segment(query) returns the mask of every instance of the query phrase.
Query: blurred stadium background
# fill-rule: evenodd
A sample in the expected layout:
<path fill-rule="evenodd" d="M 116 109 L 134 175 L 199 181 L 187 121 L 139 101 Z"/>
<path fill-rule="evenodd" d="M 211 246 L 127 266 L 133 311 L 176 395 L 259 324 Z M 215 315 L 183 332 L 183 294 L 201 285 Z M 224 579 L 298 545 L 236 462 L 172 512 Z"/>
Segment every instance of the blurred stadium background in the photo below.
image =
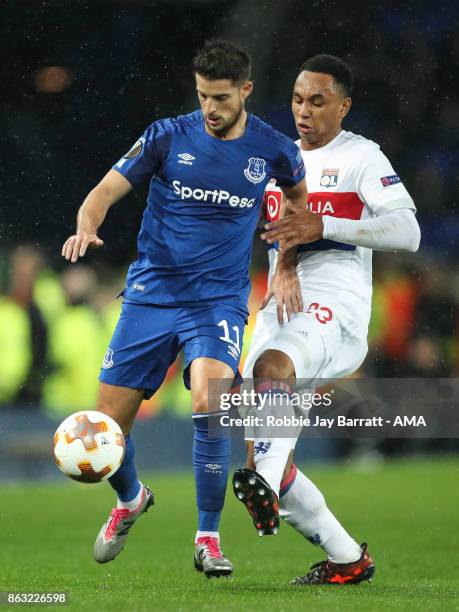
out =
<path fill-rule="evenodd" d="M 76 210 L 86 194 L 154 119 L 188 112 L 198 107 L 189 63 L 195 51 L 206 38 L 216 35 L 240 41 L 252 54 L 255 91 L 247 108 L 294 138 L 295 134 L 289 107 L 290 92 L 299 64 L 314 53 L 327 52 L 343 57 L 352 66 L 356 82 L 353 107 L 344 127 L 379 142 L 399 173 L 417 204 L 423 236 L 421 251 L 411 256 L 376 254 L 374 262 L 375 291 L 369 355 L 358 376 L 456 377 L 459 366 L 459 276 L 459 219 L 457 213 L 459 99 L 454 75 L 459 67 L 459 35 L 456 3 L 427 0 L 386 1 L 373 6 L 360 0 L 349 3 L 290 0 L 212 0 L 7 1 L 3 8 L 0 118 L 2 142 L 0 228 L 0 480 L 59 476 L 50 457 L 50 433 L 68 413 L 93 407 L 97 390 L 97 374 L 120 309 L 115 297 L 122 290 L 126 268 L 135 257 L 137 233 L 147 191 L 140 189 L 112 209 L 100 232 L 106 246 L 72 267 L 60 258 L 61 245 L 74 228 Z M 180 361 L 171 368 L 162 390 L 142 407 L 136 433 L 142 467 L 189 467 L 191 443 L 190 402 L 181 380 Z M 360 442 L 316 440 L 302 442 L 299 460 L 377 459 L 396 453 L 457 451 L 457 440 Z M 266 287 L 266 256 L 260 240 L 255 241 L 252 275 L 251 317 L 244 339 L 245 350 L 249 346 L 255 314 Z M 243 447 L 236 444 L 236 463 Z"/>

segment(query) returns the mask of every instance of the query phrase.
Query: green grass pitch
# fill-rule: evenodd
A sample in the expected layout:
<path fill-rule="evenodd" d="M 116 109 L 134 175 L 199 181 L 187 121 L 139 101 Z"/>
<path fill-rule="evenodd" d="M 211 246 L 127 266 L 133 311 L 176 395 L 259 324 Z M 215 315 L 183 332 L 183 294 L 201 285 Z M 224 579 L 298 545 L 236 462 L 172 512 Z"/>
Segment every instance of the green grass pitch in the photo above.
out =
<path fill-rule="evenodd" d="M 371 611 L 459 610 L 459 461 L 452 459 L 392 461 L 370 472 L 359 472 L 345 465 L 306 470 L 324 492 L 331 508 L 359 541 L 367 540 L 377 568 L 373 583 L 344 587 L 293 587 L 288 584 L 290 579 L 305 572 L 311 563 L 323 559 L 322 549 L 315 548 L 284 523 L 276 537 L 258 537 L 244 508 L 229 491 L 221 528 L 223 549 L 236 566 L 233 579 L 208 579 L 194 571 L 192 562 L 193 540 L 196 522 L 192 474 L 142 475 L 144 481 L 152 486 L 158 501 L 131 531 L 126 548 L 113 563 L 98 566 L 92 559 L 92 546 L 96 533 L 110 510 L 113 495 L 108 485 L 83 485 L 64 480 L 59 484 L 33 484 L 0 488 L 0 591 L 31 592 L 68 592 L 71 600 L 65 609 L 86 610 L 234 610 L 241 611 L 250 609 L 332 611 L 362 610 Z"/>

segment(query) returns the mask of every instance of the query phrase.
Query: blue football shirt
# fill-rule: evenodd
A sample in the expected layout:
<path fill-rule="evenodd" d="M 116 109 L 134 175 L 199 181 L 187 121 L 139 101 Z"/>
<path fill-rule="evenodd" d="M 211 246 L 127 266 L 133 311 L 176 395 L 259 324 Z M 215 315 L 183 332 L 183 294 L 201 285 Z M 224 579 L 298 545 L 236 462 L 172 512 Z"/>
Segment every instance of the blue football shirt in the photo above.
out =
<path fill-rule="evenodd" d="M 223 303 L 245 310 L 250 290 L 249 269 L 253 237 L 266 184 L 273 177 L 279 186 L 293 186 L 302 180 L 305 173 L 301 154 L 294 142 L 255 116 L 249 114 L 244 134 L 235 140 L 220 140 L 206 133 L 202 111 L 197 111 L 187 115 L 155 121 L 122 159 L 112 168 L 121 173 L 133 186 L 150 179 L 149 193 L 138 240 L 138 258 L 129 268 L 124 296 L 127 300 L 160 305 L 192 306 Z"/>

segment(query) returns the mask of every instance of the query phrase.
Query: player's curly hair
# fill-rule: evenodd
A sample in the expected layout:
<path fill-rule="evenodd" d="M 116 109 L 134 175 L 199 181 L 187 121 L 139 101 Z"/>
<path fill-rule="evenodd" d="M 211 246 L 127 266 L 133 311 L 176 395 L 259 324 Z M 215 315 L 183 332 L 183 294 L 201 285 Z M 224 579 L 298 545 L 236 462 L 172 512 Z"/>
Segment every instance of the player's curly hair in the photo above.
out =
<path fill-rule="evenodd" d="M 353 74 L 351 68 L 341 59 L 335 56 L 327 54 L 319 54 L 310 58 L 301 64 L 298 74 L 304 71 L 308 71 L 318 73 L 322 73 L 331 75 L 335 81 L 341 88 L 345 96 L 351 96 L 353 88 Z"/>
<path fill-rule="evenodd" d="M 241 83 L 250 79 L 251 67 L 251 62 L 248 53 L 240 46 L 234 42 L 221 39 L 212 39 L 205 42 L 204 46 L 197 53 L 193 60 L 193 72 L 209 80 L 228 79 L 236 83 Z"/>

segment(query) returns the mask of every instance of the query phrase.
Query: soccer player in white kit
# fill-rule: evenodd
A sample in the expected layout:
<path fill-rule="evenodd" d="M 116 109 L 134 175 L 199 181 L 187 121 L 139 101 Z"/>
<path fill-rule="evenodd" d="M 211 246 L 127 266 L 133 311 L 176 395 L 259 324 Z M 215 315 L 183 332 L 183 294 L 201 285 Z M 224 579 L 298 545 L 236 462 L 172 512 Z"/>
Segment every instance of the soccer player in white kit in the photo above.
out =
<path fill-rule="evenodd" d="M 420 232 L 412 199 L 387 158 L 376 143 L 342 129 L 341 124 L 351 106 L 352 72 L 345 62 L 334 56 L 318 54 L 302 64 L 293 89 L 292 110 L 300 138 L 297 142 L 303 156 L 309 195 L 306 206 L 290 210 L 280 220 L 281 193 L 274 183 L 268 184 L 265 197 L 269 224 L 262 237 L 270 246 L 279 243 L 284 253 L 282 265 L 277 266 L 277 250 L 270 248 L 269 290 L 257 318 L 252 342 L 243 373 L 244 378 L 255 378 L 255 391 L 278 397 L 278 414 L 289 414 L 289 397 L 297 380 L 309 381 L 312 388 L 321 379 L 339 378 L 352 374 L 362 364 L 367 352 L 367 332 L 371 309 L 372 281 L 372 250 L 415 252 L 419 248 Z M 277 437 L 256 429 L 245 432 L 248 443 L 248 467 L 236 471 L 233 480 L 234 493 L 246 506 L 260 535 L 277 533 L 280 515 L 312 543 L 321 546 L 327 554 L 326 560 L 313 566 L 309 573 L 293 580 L 292 584 L 351 584 L 370 579 L 376 569 L 365 544 L 360 545 L 348 534 L 328 508 L 321 492 L 292 462 L 296 438 Z M 282 298 L 288 307 L 283 311 Z M 302 299 L 298 299 L 299 282 Z M 285 300 L 286 293 L 293 297 Z"/>

